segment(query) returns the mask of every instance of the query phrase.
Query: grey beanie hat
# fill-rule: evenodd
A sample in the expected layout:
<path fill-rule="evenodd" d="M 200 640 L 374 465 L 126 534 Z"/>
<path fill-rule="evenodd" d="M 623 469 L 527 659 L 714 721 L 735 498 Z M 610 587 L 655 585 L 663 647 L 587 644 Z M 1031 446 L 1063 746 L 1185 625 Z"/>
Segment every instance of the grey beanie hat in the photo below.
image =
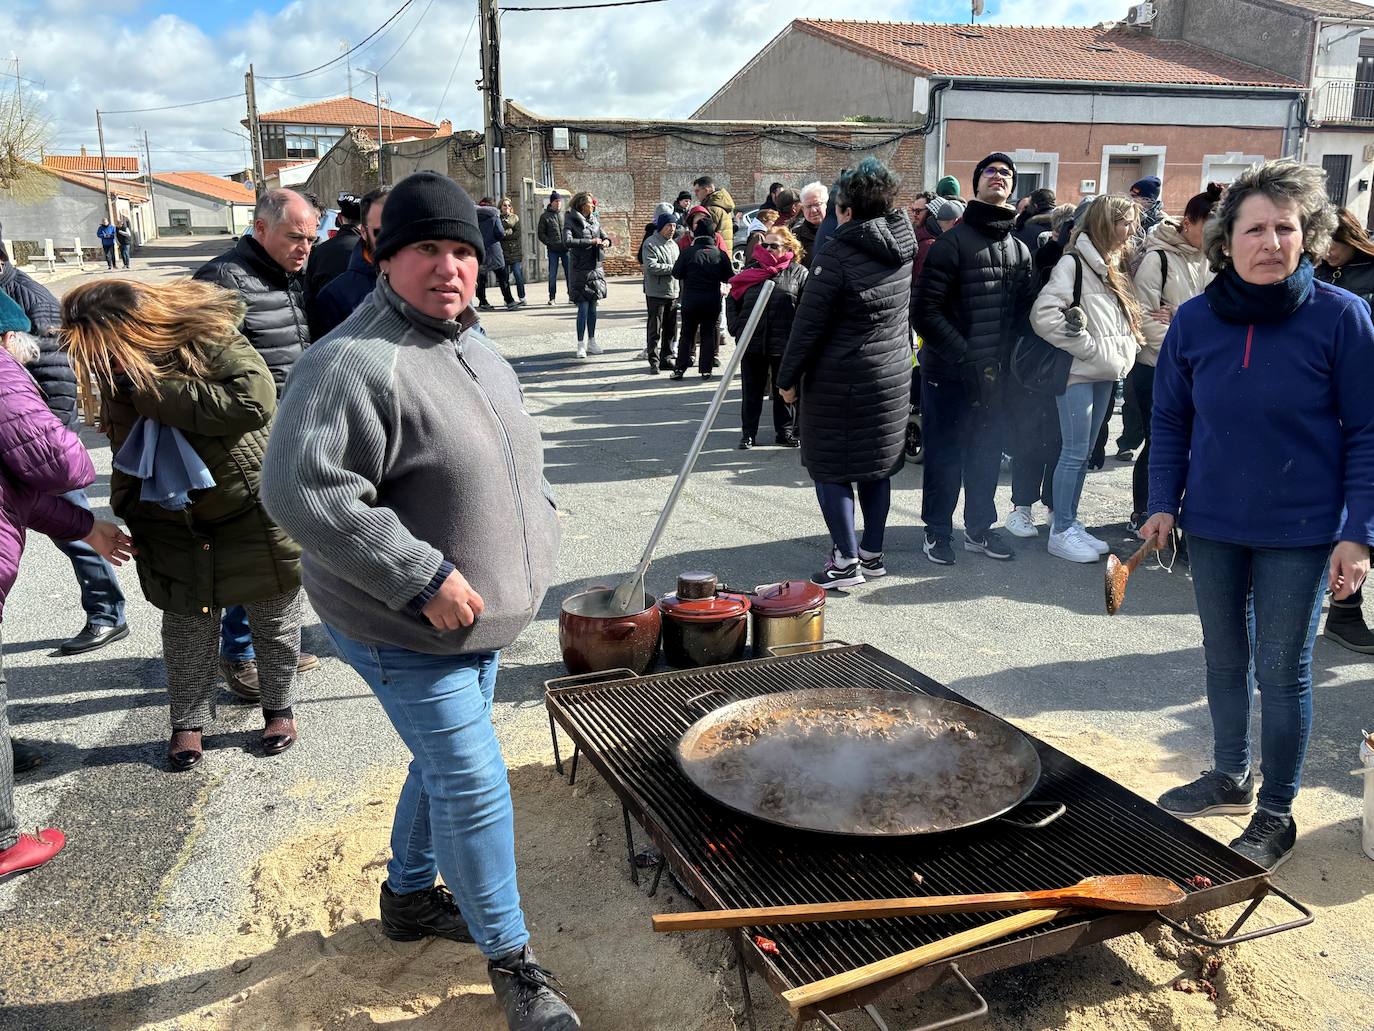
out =
<path fill-rule="evenodd" d="M 938 222 L 955 221 L 963 217 L 965 209 L 965 204 L 957 198 L 946 198 L 938 197 L 928 203 L 929 212 Z"/>

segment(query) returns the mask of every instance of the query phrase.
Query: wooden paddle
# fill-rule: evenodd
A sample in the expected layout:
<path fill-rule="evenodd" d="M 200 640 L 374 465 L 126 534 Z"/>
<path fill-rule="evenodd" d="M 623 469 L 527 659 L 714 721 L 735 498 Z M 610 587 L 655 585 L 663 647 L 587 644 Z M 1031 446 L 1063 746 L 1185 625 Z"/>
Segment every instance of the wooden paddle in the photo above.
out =
<path fill-rule="evenodd" d="M 1068 908 L 1018 913 L 867 965 L 784 992 L 782 997 L 794 1013 L 803 1008 L 911 971 L 932 963 L 958 955 L 993 941 L 1052 921 L 1071 912 Z"/>
<path fill-rule="evenodd" d="M 653 915 L 653 930 L 664 932 L 881 918 L 1029 909 L 1073 908 L 1137 911 L 1154 911 L 1183 900 L 1185 891 L 1164 877 L 1133 874 L 1089 877 L 1070 887 L 1059 889 L 967 895 L 915 897 Z"/>
<path fill-rule="evenodd" d="M 1123 564 L 1114 554 L 1108 557 L 1105 575 L 1105 593 L 1107 613 L 1114 616 L 1123 605 L 1128 579 L 1146 557 L 1159 546 L 1153 537 L 1148 540 Z"/>

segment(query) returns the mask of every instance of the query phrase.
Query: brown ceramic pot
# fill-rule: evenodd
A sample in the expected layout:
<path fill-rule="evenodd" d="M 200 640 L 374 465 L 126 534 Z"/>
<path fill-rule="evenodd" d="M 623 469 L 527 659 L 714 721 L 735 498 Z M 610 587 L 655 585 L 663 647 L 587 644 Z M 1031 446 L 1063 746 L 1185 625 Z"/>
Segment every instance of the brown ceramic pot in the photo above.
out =
<path fill-rule="evenodd" d="M 622 616 L 607 615 L 606 610 L 614 591 L 610 588 L 594 588 L 564 599 L 559 618 L 559 637 L 563 660 L 569 673 L 576 675 L 626 667 L 640 675 L 647 673 L 658 660 L 662 617 L 654 596 L 645 594 L 645 609 Z"/>
<path fill-rule="evenodd" d="M 697 667 L 736 661 L 743 658 L 747 640 L 750 599 L 743 595 L 719 592 L 712 597 L 700 599 L 681 599 L 673 594 L 666 595 L 658 604 L 663 613 L 663 637 L 665 657 L 670 665 L 677 667 Z"/>

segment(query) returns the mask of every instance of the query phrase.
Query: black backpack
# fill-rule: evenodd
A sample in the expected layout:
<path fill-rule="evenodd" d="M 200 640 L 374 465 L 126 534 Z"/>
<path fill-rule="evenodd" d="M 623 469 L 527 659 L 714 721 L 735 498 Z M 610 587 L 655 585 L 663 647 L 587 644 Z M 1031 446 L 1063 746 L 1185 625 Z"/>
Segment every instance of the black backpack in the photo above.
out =
<path fill-rule="evenodd" d="M 1024 389 L 1033 393 L 1060 396 L 1065 393 L 1073 358 L 1070 353 L 1046 341 L 1033 331 L 1028 314 L 1025 320 L 1022 334 L 1013 346 L 1010 364 L 1013 378 Z M 1078 254 L 1069 254 L 1074 262 L 1074 280 L 1071 306 L 1078 306 L 1081 300 L 1082 282 L 1082 264 Z"/>

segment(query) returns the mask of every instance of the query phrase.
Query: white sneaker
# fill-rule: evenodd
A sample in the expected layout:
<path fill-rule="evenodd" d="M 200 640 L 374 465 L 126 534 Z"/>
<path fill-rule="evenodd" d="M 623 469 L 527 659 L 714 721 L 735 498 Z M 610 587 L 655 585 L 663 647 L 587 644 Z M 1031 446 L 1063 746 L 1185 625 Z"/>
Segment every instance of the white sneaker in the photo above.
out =
<path fill-rule="evenodd" d="M 1027 506 L 1015 506 L 1004 521 L 1004 526 L 1007 531 L 1018 538 L 1032 538 L 1038 536 L 1038 529 L 1035 525 L 1031 507 Z"/>
<path fill-rule="evenodd" d="M 603 353 L 603 350 L 594 338 L 588 338 L 587 343 L 587 353 L 593 355 L 599 355 Z"/>
<path fill-rule="evenodd" d="M 1111 550 L 1110 545 L 1106 542 L 1090 534 L 1081 522 L 1076 520 L 1074 525 L 1084 539 L 1096 550 L 1099 555 L 1107 555 Z"/>
<path fill-rule="evenodd" d="M 1048 552 L 1052 555 L 1071 561 L 1082 563 L 1096 563 L 1100 557 L 1097 551 L 1084 537 L 1074 525 L 1062 533 L 1050 533 L 1048 541 Z"/>
<path fill-rule="evenodd" d="M 576 357 L 580 359 L 587 357 L 587 349 L 585 343 L 579 339 L 576 346 Z"/>
<path fill-rule="evenodd" d="M 642 349 L 634 356 L 634 360 L 643 361 L 647 359 L 648 355 L 647 349 Z"/>

